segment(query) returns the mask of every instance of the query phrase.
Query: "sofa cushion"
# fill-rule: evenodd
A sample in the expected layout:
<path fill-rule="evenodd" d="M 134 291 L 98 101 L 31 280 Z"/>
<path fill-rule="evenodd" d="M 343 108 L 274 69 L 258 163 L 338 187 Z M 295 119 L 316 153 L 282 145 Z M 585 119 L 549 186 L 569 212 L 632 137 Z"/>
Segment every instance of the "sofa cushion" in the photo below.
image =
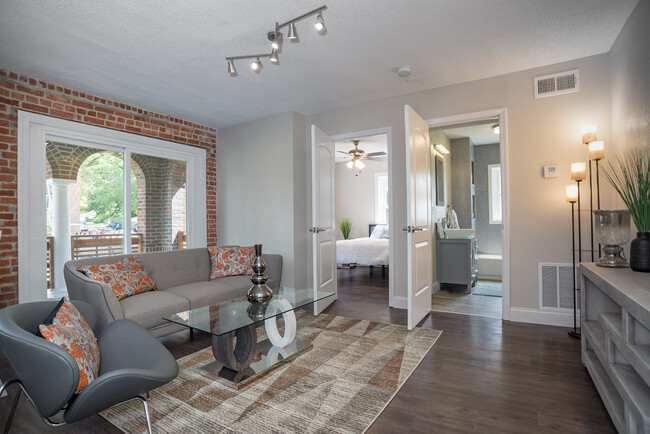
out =
<path fill-rule="evenodd" d="M 77 269 L 82 272 L 87 276 L 94 280 L 108 284 L 118 299 L 121 300 L 130 296 L 156 289 L 156 285 L 141 260 L 137 257 L 128 257 L 118 261 L 106 264 L 82 266 Z"/>
<path fill-rule="evenodd" d="M 180 285 L 208 280 L 210 273 L 210 261 L 208 249 L 204 248 L 186 249 L 142 254 L 138 256 L 143 262 L 157 286 L 157 289 L 162 290 Z"/>
<path fill-rule="evenodd" d="M 252 265 L 255 258 L 255 251 L 253 246 L 243 247 L 231 246 L 229 247 L 209 247 L 210 259 L 211 267 L 210 280 L 229 276 L 242 275 L 254 275 Z"/>
<path fill-rule="evenodd" d="M 125 318 L 133 320 L 148 329 L 159 325 L 169 323 L 161 318 L 164 316 L 169 316 L 175 313 L 186 311 L 191 308 L 187 299 L 165 291 L 153 291 L 135 295 L 120 301 L 124 314 Z"/>
<path fill-rule="evenodd" d="M 184 298 L 189 301 L 191 310 L 201 307 L 215 304 L 242 297 L 241 290 L 221 282 L 224 279 L 218 279 L 212 281 L 191 283 L 191 284 L 182 285 L 167 289 L 163 292 L 168 292 Z"/>

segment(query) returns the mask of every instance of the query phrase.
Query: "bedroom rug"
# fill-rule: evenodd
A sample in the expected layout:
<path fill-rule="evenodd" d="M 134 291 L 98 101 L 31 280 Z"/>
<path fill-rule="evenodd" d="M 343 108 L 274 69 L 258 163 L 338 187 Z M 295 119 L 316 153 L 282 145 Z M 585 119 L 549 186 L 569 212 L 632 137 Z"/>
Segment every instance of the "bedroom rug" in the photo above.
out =
<path fill-rule="evenodd" d="M 149 407 L 153 433 L 283 433 L 312 432 L 362 433 L 371 425 L 426 355 L 442 332 L 434 330 L 416 328 L 408 332 L 407 327 L 322 314 L 316 317 L 306 311 L 297 311 L 298 323 L 296 339 L 313 342 L 312 350 L 283 365 L 238 391 L 223 385 L 200 367 L 215 360 L 210 347 L 178 360 L 180 373 L 174 381 L 152 392 Z M 134 402 L 101 412 L 102 416 L 124 432 L 145 432 L 145 425 L 141 402 Z M 259 340 L 265 339 L 264 327 L 258 329 Z"/>
<path fill-rule="evenodd" d="M 479 280 L 471 292 L 474 295 L 479 295 L 497 297 L 502 297 L 502 282 L 483 280 Z"/>

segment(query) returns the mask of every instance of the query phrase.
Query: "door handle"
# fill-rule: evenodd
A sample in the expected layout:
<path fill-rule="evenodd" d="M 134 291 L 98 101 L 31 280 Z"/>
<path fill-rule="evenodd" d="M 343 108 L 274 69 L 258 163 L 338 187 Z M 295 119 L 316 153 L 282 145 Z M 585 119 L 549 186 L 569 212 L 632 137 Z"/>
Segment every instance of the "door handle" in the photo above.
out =
<path fill-rule="evenodd" d="M 423 231 L 423 228 L 419 228 L 415 226 L 410 226 L 410 225 L 408 226 L 403 228 L 402 230 L 408 233 L 412 233 L 416 232 Z"/>
<path fill-rule="evenodd" d="M 317 227 L 313 227 L 309 229 L 309 232 L 313 233 L 317 233 L 326 231 L 326 229 L 324 228 Z"/>

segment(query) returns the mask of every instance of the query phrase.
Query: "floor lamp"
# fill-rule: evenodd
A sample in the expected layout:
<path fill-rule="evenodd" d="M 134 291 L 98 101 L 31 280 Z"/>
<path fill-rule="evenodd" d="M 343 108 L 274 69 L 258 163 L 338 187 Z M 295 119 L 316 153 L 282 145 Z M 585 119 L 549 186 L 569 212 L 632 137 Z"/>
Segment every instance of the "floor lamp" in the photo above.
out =
<path fill-rule="evenodd" d="M 589 181 L 590 203 L 590 230 L 591 252 L 591 261 L 594 262 L 594 233 L 593 208 L 593 188 L 592 165 L 592 160 L 593 159 L 589 158 Z M 595 125 L 588 125 L 582 128 L 582 143 L 588 146 L 597 140 L 597 129 Z M 590 156 L 591 158 L 591 151 Z M 600 252 L 599 257 L 600 259 Z"/>
<path fill-rule="evenodd" d="M 579 338 L 581 335 L 580 329 L 577 325 L 577 289 L 575 271 L 575 211 L 575 204 L 578 198 L 579 188 L 578 190 L 578 185 L 571 184 L 566 187 L 566 198 L 567 202 L 571 203 L 571 218 L 572 222 L 571 226 L 572 234 L 572 247 L 573 281 L 573 301 L 574 321 L 573 328 L 567 333 L 573 337 Z"/>
<path fill-rule="evenodd" d="M 581 224 L 581 212 L 580 189 L 580 182 L 586 178 L 586 163 L 581 162 L 571 164 L 571 179 L 577 183 L 571 186 L 575 188 L 575 202 L 577 202 L 578 212 L 577 220 L 578 222 L 578 229 L 577 233 L 578 239 L 578 262 L 582 262 Z M 580 338 L 581 334 L 580 329 L 577 325 L 577 296 L 579 289 L 576 284 L 575 269 L 575 241 L 573 241 L 573 270 L 572 270 L 574 285 L 574 328 L 569 331 L 569 335 L 573 337 Z"/>
<path fill-rule="evenodd" d="M 595 161 L 596 173 L 596 186 L 597 206 L 597 210 L 600 210 L 600 199 L 599 176 L 599 161 L 604 159 L 604 141 L 593 141 L 588 144 L 589 160 L 591 161 Z M 601 246 L 599 243 L 598 248 L 598 259 L 601 255 Z M 593 229 L 593 223 L 592 225 L 592 231 Z M 593 244 L 592 246 L 592 252 L 593 250 Z M 592 217 L 593 219 L 593 212 Z"/>

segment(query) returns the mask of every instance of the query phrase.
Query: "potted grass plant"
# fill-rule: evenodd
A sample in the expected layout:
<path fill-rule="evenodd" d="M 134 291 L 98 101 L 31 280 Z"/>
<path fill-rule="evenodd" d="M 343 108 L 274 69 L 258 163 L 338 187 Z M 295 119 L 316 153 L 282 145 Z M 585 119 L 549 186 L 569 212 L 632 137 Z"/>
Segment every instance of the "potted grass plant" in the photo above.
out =
<path fill-rule="evenodd" d="M 351 223 L 350 219 L 345 218 L 343 219 L 342 219 L 339 225 L 339 227 L 341 231 L 343 236 L 346 241 L 349 237 L 351 228 Z"/>
<path fill-rule="evenodd" d="M 613 162 L 609 162 L 603 169 L 606 178 L 617 192 L 629 210 L 632 219 L 637 229 L 637 237 L 631 242 L 630 253 L 630 268 L 636 271 L 650 272 L 650 151 L 646 148 L 638 148 L 626 151 L 621 155 L 620 153 Z"/>

